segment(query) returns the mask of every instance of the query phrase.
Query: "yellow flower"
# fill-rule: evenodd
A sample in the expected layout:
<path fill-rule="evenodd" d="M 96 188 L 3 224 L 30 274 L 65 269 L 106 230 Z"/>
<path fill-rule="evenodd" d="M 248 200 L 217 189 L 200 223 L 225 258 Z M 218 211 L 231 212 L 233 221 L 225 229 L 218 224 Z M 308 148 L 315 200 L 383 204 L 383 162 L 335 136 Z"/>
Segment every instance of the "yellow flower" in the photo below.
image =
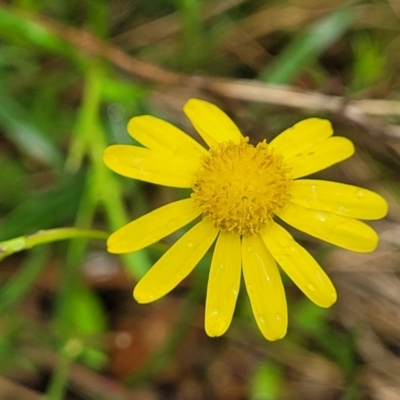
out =
<path fill-rule="evenodd" d="M 372 228 L 356 219 L 374 220 L 384 217 L 387 212 L 387 203 L 381 196 L 366 189 L 339 183 L 320 180 L 298 179 L 345 160 L 355 152 L 351 141 L 343 137 L 332 137 L 333 131 L 329 121 L 316 118 L 307 119 L 286 130 L 268 144 L 264 141 L 252 146 L 231 119 L 215 105 L 199 99 L 190 99 L 184 106 L 185 113 L 208 146 L 207 150 L 184 132 L 167 122 L 152 116 L 140 116 L 131 119 L 128 125 L 129 134 L 144 146 L 112 145 L 105 150 L 104 161 L 109 168 L 124 176 L 166 186 L 192 189 L 191 197 L 165 205 L 124 226 L 111 235 L 108 240 L 108 250 L 112 253 L 124 253 L 136 251 L 156 242 L 200 217 L 198 222 L 189 230 L 160 258 L 134 288 L 134 297 L 140 303 L 149 303 L 167 294 L 187 276 L 215 242 L 208 283 L 205 314 L 205 329 L 209 336 L 221 336 L 230 326 L 238 294 L 242 271 L 256 322 L 263 335 L 270 340 L 282 338 L 286 333 L 288 321 L 286 298 L 277 263 L 311 301 L 322 307 L 330 307 L 338 298 L 333 284 L 312 256 L 294 240 L 290 233 L 275 222 L 276 217 L 307 234 L 352 251 L 369 252 L 374 250 L 378 242 L 378 236 Z"/>

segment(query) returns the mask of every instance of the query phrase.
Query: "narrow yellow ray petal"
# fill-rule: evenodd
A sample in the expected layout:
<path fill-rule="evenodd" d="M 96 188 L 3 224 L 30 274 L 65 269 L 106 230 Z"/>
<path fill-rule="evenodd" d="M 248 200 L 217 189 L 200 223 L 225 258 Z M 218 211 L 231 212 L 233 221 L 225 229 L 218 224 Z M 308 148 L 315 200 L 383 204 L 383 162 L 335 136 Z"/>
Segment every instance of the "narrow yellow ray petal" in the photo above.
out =
<path fill-rule="evenodd" d="M 279 135 L 270 142 L 270 147 L 276 149 L 277 153 L 282 154 L 285 158 L 289 158 L 305 151 L 309 148 L 329 137 L 334 133 L 330 122 L 327 120 L 316 118 L 310 118 L 299 122 Z"/>
<path fill-rule="evenodd" d="M 261 235 L 262 239 L 274 258 L 289 277 L 303 292 L 308 298 L 316 304 L 322 307 L 329 307 L 336 301 L 337 297 L 336 291 L 330 279 L 311 255 L 301 246 L 292 237 L 284 228 L 273 222 Z"/>
<path fill-rule="evenodd" d="M 181 237 L 153 266 L 138 283 L 134 290 L 134 298 L 140 303 L 148 303 L 156 300 L 164 296 L 177 286 L 184 278 L 188 276 L 210 247 L 218 234 L 218 230 L 207 220 L 202 220 Z"/>
<path fill-rule="evenodd" d="M 132 118 L 128 124 L 128 131 L 131 136 L 143 145 L 154 151 L 162 153 L 166 153 L 184 158 L 192 158 L 197 159 L 207 155 L 207 150 L 186 133 L 173 125 L 161 119 L 152 116 L 146 115 Z"/>
<path fill-rule="evenodd" d="M 348 158 L 354 154 L 354 145 L 349 139 L 342 137 L 335 136 L 324 140 L 307 149 L 304 152 L 298 153 L 294 156 L 289 158 L 284 158 L 285 163 L 292 168 L 292 173 L 293 179 L 299 178 L 322 170 L 327 168 Z"/>
<path fill-rule="evenodd" d="M 272 256 L 261 239 L 260 235 L 244 235 L 242 239 L 242 256 L 243 272 L 246 286 L 254 316 L 258 326 L 264 336 L 269 340 L 276 340 L 284 337 L 286 333 L 288 321 L 286 298 L 280 275 L 276 264 Z"/>
<path fill-rule="evenodd" d="M 296 204 L 308 208 L 325 211 L 336 214 L 353 218 L 371 220 L 383 218 L 387 213 L 388 209 L 388 205 L 385 199 L 378 194 L 369 190 L 354 186 L 340 183 L 318 180 L 305 180 L 297 180 L 292 183 L 291 191 L 292 197 L 291 201 Z"/>
<path fill-rule="evenodd" d="M 111 234 L 107 241 L 108 252 L 118 254 L 132 252 L 142 249 L 160 240 L 186 225 L 200 215 L 201 211 L 194 203 L 191 198 L 174 202 L 161 207 L 129 223 Z"/>
<path fill-rule="evenodd" d="M 226 141 L 231 141 L 237 145 L 243 137 L 239 129 L 233 121 L 219 108 L 213 104 L 203 100 L 192 98 L 187 101 L 183 109 L 189 119 L 196 130 L 210 147 Z"/>
<path fill-rule="evenodd" d="M 224 334 L 230 325 L 234 311 L 240 286 L 241 272 L 241 244 L 239 235 L 227 232 L 221 232 L 217 240 L 212 260 L 209 276 L 207 291 L 205 315 L 205 329 L 207 334 L 212 337 Z"/>
<path fill-rule="evenodd" d="M 358 252 L 370 252 L 374 250 L 378 243 L 378 235 L 371 227 L 364 223 L 357 220 L 321 211 L 305 208 L 296 204 L 289 202 L 286 208 L 277 214 L 279 218 L 295 228 L 322 240 L 346 249 Z"/>
<path fill-rule="evenodd" d="M 191 187 L 194 175 L 197 171 L 200 165 L 200 159 L 194 160 L 162 154 L 145 148 L 127 145 L 113 145 L 106 148 L 103 155 L 103 159 L 106 165 L 115 172 L 121 175 L 131 178 L 166 186 L 186 188 Z"/>

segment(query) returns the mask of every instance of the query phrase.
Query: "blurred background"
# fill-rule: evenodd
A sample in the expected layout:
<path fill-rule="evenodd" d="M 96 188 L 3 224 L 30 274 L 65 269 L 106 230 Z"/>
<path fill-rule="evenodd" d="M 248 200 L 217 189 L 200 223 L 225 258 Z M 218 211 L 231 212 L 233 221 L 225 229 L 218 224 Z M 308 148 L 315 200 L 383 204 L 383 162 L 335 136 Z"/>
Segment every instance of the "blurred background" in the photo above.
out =
<path fill-rule="evenodd" d="M 10 400 L 62 399 L 73 400 L 215 400 L 337 400 L 396 400 L 400 398 L 400 125 L 400 3 L 396 0 L 150 0 L 0 0 L 0 241 L 58 227 L 98 228 L 98 240 L 76 239 L 41 245 L 5 258 L 0 264 L 0 398 Z M 192 96 L 212 101 L 226 111 L 253 143 L 265 137 L 268 141 L 297 121 L 312 116 L 331 119 L 337 135 L 349 137 L 356 145 L 356 156 L 314 176 L 365 187 L 383 194 L 391 206 L 387 219 L 371 223 L 382 239 L 377 250 L 370 254 L 353 254 L 294 231 L 295 236 L 316 258 L 336 284 L 340 300 L 329 310 L 319 308 L 306 299 L 290 281 L 285 280 L 289 309 L 289 330 L 285 339 L 268 343 L 256 328 L 244 288 L 241 292 L 232 326 L 222 338 L 208 338 L 203 330 L 204 304 L 210 255 L 206 257 L 185 282 L 165 298 L 151 305 L 137 305 L 131 294 L 135 283 L 178 235 L 140 252 L 119 257 L 107 254 L 104 237 L 130 220 L 168 202 L 187 196 L 187 192 L 146 184 L 117 176 L 102 164 L 102 150 L 112 143 L 134 143 L 125 130 L 128 119 L 136 115 L 151 114 L 167 120 L 196 135 L 182 112 L 182 104 Z"/>

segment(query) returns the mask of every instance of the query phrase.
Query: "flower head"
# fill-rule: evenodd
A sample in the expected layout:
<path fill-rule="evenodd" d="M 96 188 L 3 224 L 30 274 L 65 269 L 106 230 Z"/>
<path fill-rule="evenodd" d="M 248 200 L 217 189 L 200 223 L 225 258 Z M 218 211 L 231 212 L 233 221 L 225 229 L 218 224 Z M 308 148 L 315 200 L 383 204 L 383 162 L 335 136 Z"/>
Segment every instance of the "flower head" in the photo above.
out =
<path fill-rule="evenodd" d="M 229 327 L 237 300 L 242 271 L 256 322 L 263 335 L 270 340 L 282 339 L 287 329 L 287 303 L 277 263 L 308 298 L 321 307 L 330 307 L 336 300 L 336 291 L 330 279 L 312 256 L 294 240 L 290 233 L 276 222 L 277 217 L 292 226 L 308 234 L 343 248 L 359 252 L 373 251 L 378 244 L 378 236 L 372 228 L 357 219 L 372 220 L 384 217 L 387 212 L 387 203 L 381 196 L 368 190 L 340 183 L 311 179 L 298 179 L 345 160 L 355 152 L 351 141 L 342 137 L 332 137 L 332 127 L 328 121 L 316 118 L 307 119 L 286 130 L 268 144 L 264 141 L 253 146 L 228 116 L 213 104 L 197 99 L 189 99 L 183 110 L 207 145 L 207 149 L 176 127 L 160 119 L 150 116 L 140 116 L 131 119 L 128 125 L 129 134 L 144 146 L 112 145 L 104 151 L 104 160 L 107 166 L 121 175 L 161 185 L 193 189 L 190 197 L 163 206 L 135 220 L 116 231 L 108 238 L 108 250 L 113 253 L 123 253 L 136 251 L 156 242 L 198 218 L 198 222 L 179 239 L 155 264 L 134 288 L 134 297 L 140 303 L 152 302 L 167 294 L 187 276 L 215 242 L 208 282 L 205 316 L 205 329 L 209 336 L 221 336 Z"/>

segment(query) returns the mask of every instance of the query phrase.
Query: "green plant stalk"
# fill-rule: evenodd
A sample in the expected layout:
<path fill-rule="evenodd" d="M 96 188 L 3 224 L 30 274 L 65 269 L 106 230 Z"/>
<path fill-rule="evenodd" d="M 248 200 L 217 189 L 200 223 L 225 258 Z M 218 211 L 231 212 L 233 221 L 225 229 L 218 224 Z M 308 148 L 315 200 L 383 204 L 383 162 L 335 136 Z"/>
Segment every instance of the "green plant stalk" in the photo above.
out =
<path fill-rule="evenodd" d="M 93 193 L 102 203 L 106 211 L 111 229 L 115 230 L 128 223 L 128 218 L 122 200 L 122 192 L 117 181 L 110 170 L 104 164 L 102 158 L 103 151 L 108 146 L 105 137 L 99 118 L 99 110 L 101 102 L 101 86 L 103 70 L 102 66 L 95 60 L 90 60 L 86 74 L 86 80 L 83 104 L 82 107 L 82 118 L 79 129 L 85 140 L 87 150 L 92 163 L 93 173 Z M 128 271 L 130 275 L 137 279 L 141 278 L 151 265 L 150 261 L 145 251 L 139 251 L 122 256 Z"/>
<path fill-rule="evenodd" d="M 96 294 L 92 292 L 90 288 L 85 285 L 82 278 L 81 267 L 87 245 L 87 241 L 83 240 L 74 240 L 70 242 L 67 252 L 65 266 L 62 270 L 62 276 L 60 282 L 60 288 L 57 298 L 57 306 L 55 316 L 56 329 L 58 330 L 61 343 L 77 337 L 91 337 L 91 335 L 103 334 L 106 329 L 106 319 L 101 303 L 97 299 Z M 75 222 L 78 226 L 89 226 L 93 223 L 97 202 L 93 195 L 92 190 L 91 176 L 90 173 L 86 183 L 86 189 L 80 203 Z M 101 367 L 105 357 L 101 350 L 94 346 L 93 348 L 89 342 L 83 346 L 82 351 L 81 360 L 96 369 Z"/>
<path fill-rule="evenodd" d="M 85 0 L 87 7 L 90 11 L 88 18 L 88 22 L 90 27 L 90 31 L 98 37 L 103 39 L 107 38 L 108 34 L 108 11 L 109 9 L 107 0 Z"/>
<path fill-rule="evenodd" d="M 66 258 L 65 265 L 61 272 L 60 286 L 56 302 L 56 323 L 60 332 L 63 336 L 64 340 L 68 340 L 71 329 L 68 318 L 68 309 L 71 302 L 71 298 L 74 294 L 74 290 L 77 286 L 82 284 L 81 280 L 80 267 L 86 246 L 86 241 L 79 241 L 74 240 L 69 245 Z M 91 224 L 93 218 L 96 202 L 94 204 L 90 190 L 84 191 L 79 207 L 78 213 L 75 222 L 78 225 L 86 226 Z M 88 179 L 85 186 L 89 185 L 90 179 Z"/>
<path fill-rule="evenodd" d="M 10 255 L 20 251 L 26 250 L 38 245 L 45 244 L 57 241 L 66 240 L 76 238 L 99 239 L 106 239 L 110 233 L 104 231 L 91 229 L 84 229 L 72 227 L 68 227 L 66 228 L 58 228 L 46 230 L 41 230 L 33 234 L 22 236 L 5 241 L 0 242 L 0 261 Z"/>
<path fill-rule="evenodd" d="M 202 25 L 200 9 L 201 1 L 199 0 L 175 0 L 175 4 L 180 16 L 180 23 L 182 27 L 181 42 L 181 47 L 180 51 L 181 57 L 180 61 L 183 67 L 188 68 L 188 69 L 197 67 L 203 58 L 202 39 L 203 38 L 202 31 Z"/>
<path fill-rule="evenodd" d="M 38 277 L 42 271 L 48 257 L 48 253 L 45 248 L 35 248 L 32 252 L 29 257 L 12 277 L 10 277 L 4 285 L 2 285 L 0 292 L 0 314 L 6 313 L 31 287 L 33 283 Z"/>
<path fill-rule="evenodd" d="M 45 400 L 60 400 L 64 399 L 64 395 L 65 391 L 66 383 L 68 380 L 71 360 L 65 355 L 61 353 L 60 355 L 60 359 L 54 372 L 45 396 L 44 395 Z"/>
<path fill-rule="evenodd" d="M 84 155 L 88 153 L 92 162 L 89 171 L 84 194 L 81 200 L 75 222 L 79 225 L 91 226 L 96 208 L 101 198 L 101 186 L 98 182 L 100 165 L 98 159 L 105 146 L 105 140 L 102 133 L 98 128 L 98 116 L 101 103 L 101 96 L 96 83 L 102 79 L 97 66 L 98 60 L 82 58 L 85 74 L 85 80 L 83 97 L 77 120 L 75 132 L 75 139 L 72 145 L 67 165 L 76 171 L 82 166 Z M 71 321 L 71 307 L 75 296 L 83 284 L 80 272 L 80 267 L 86 248 L 86 242 L 72 241 L 68 249 L 61 284 L 60 291 L 57 297 L 57 304 L 56 323 L 59 330 L 64 347 L 59 353 L 60 358 L 46 393 L 46 400 L 61 400 L 64 396 L 68 381 L 69 366 L 72 359 L 66 355 L 65 348 L 74 335 L 80 333 Z M 93 25 L 92 29 L 97 28 L 96 20 Z"/>
<path fill-rule="evenodd" d="M 45 394 L 44 399 L 47 400 L 63 400 L 65 397 L 65 393 L 66 385 L 68 381 L 69 377 L 70 365 L 76 358 L 80 353 L 81 348 L 79 341 L 69 340 L 71 341 L 67 341 L 62 349 L 59 353 L 59 360 L 56 367 L 53 375 Z"/>

